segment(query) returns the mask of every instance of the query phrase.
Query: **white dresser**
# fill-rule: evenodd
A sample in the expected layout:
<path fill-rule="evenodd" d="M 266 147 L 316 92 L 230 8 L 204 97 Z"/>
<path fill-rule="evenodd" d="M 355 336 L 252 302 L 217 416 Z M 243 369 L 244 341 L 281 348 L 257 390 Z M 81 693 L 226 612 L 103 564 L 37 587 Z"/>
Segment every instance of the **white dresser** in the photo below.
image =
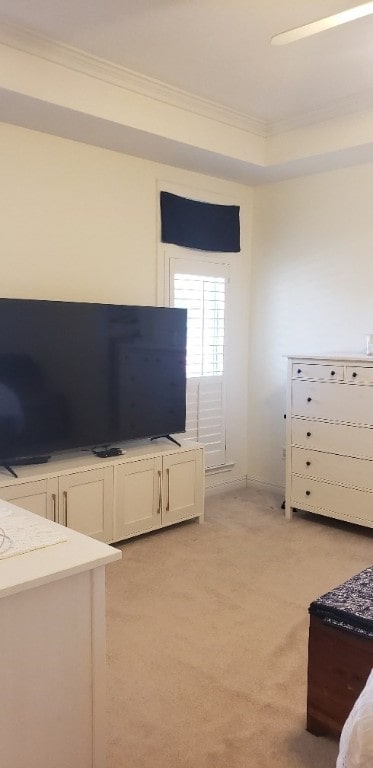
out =
<path fill-rule="evenodd" d="M 290 520 L 294 508 L 300 509 L 366 526 L 373 527 L 373 358 L 365 356 L 326 356 L 288 356 L 286 464 L 286 517 Z"/>

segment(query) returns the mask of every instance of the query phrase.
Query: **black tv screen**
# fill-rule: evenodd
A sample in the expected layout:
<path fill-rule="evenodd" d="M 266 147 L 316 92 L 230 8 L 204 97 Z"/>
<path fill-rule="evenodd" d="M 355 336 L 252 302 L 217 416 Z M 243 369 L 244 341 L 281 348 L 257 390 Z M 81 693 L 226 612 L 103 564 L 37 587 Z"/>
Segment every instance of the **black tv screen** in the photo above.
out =
<path fill-rule="evenodd" d="M 96 447 L 139 438 L 153 437 L 185 431 L 186 349 L 186 309 L 150 307 L 17 299 L 0 299 L 0 464 L 75 448 Z"/>

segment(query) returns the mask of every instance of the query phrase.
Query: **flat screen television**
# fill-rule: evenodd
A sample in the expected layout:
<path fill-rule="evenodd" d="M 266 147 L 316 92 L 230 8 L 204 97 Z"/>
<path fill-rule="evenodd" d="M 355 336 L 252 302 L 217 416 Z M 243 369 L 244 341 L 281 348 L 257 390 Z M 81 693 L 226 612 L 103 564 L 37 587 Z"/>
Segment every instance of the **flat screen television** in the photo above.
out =
<path fill-rule="evenodd" d="M 157 437 L 185 431 L 186 353 L 186 309 L 15 299 L 0 299 L 0 463 L 9 465 L 60 451 L 109 445 L 139 438 Z"/>

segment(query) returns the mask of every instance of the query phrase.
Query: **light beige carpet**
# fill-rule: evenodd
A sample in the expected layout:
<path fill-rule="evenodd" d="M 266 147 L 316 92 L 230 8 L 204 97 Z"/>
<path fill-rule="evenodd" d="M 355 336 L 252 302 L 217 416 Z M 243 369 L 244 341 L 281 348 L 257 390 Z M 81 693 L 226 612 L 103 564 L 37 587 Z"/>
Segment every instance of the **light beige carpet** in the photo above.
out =
<path fill-rule="evenodd" d="M 334 768 L 338 745 L 330 739 L 313 737 L 305 731 L 308 608 L 309 602 L 372 563 L 373 531 L 298 512 L 291 523 L 285 521 L 278 496 L 248 488 L 207 499 L 205 525 L 192 522 L 123 543 L 123 559 L 107 568 L 108 692 L 108 768 Z"/>

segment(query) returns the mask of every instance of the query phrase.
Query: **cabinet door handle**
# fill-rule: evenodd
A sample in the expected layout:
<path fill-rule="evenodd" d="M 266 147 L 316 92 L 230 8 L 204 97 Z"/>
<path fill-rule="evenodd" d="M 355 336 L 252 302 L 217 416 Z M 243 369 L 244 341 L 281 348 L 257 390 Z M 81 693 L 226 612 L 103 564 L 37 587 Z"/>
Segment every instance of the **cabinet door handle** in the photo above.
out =
<path fill-rule="evenodd" d="M 64 516 L 64 524 L 67 528 L 67 516 L 68 512 L 67 495 L 67 491 L 64 491 L 63 494 L 63 498 Z"/>
<path fill-rule="evenodd" d="M 158 498 L 158 505 L 157 514 L 161 514 L 162 506 L 162 473 L 160 469 L 158 472 L 158 489 L 159 493 Z"/>
<path fill-rule="evenodd" d="M 52 497 L 52 505 L 53 521 L 56 522 L 57 522 L 56 511 L 56 495 L 57 494 L 53 493 L 51 499 Z"/>
<path fill-rule="evenodd" d="M 306 434 L 307 437 L 310 437 L 311 436 L 311 432 L 308 431 Z"/>
<path fill-rule="evenodd" d="M 299 368 L 298 367 L 297 374 L 301 374 L 302 372 L 303 371 Z"/>
<path fill-rule="evenodd" d="M 331 372 L 331 376 L 334 376 L 335 375 L 335 371 L 333 369 Z"/>
<path fill-rule="evenodd" d="M 167 473 L 167 502 L 166 511 L 169 511 L 170 509 L 170 471 L 168 467 L 166 471 Z"/>
<path fill-rule="evenodd" d="M 306 490 L 306 495 L 309 496 L 311 492 L 308 490 Z"/>
<path fill-rule="evenodd" d="M 311 462 L 310 461 L 306 461 L 306 466 L 308 466 L 308 468 L 311 464 Z"/>
<path fill-rule="evenodd" d="M 357 372 L 354 371 L 352 374 L 352 377 L 355 378 L 357 377 Z"/>
<path fill-rule="evenodd" d="M 309 396 L 307 399 L 307 402 L 311 402 L 312 400 L 311 396 L 310 398 Z"/>

